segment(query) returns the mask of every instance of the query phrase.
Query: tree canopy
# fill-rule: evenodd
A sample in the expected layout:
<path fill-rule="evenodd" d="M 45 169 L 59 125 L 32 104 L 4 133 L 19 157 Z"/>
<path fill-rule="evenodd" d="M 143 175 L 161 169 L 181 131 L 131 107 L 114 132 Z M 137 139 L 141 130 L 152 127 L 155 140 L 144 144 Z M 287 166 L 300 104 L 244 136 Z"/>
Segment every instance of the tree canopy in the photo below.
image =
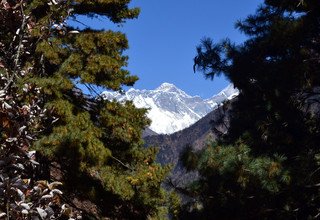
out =
<path fill-rule="evenodd" d="M 189 208 L 188 216 L 192 214 L 203 218 L 232 219 L 311 219 L 319 217 L 319 184 L 320 180 L 319 165 L 319 152 L 320 128 L 319 101 L 320 28 L 320 2 L 316 0 L 298 0 L 288 1 L 265 0 L 253 15 L 249 15 L 245 20 L 237 22 L 236 27 L 248 37 L 244 43 L 237 45 L 227 39 L 217 43 L 206 37 L 197 49 L 197 55 L 194 60 L 195 64 L 194 69 L 203 73 L 208 78 L 212 79 L 220 74 L 224 74 L 240 91 L 239 97 L 233 101 L 230 116 L 230 126 L 227 134 L 220 138 L 215 145 L 211 146 L 194 157 L 198 157 L 198 162 L 195 167 L 201 174 L 201 180 L 189 188 L 197 192 L 200 206 Z"/>
<path fill-rule="evenodd" d="M 82 210 L 84 215 L 97 217 L 141 219 L 150 218 L 164 218 L 177 207 L 178 201 L 174 195 L 167 192 L 160 185 L 170 168 L 161 166 L 155 162 L 156 148 L 143 148 L 142 131 L 150 122 L 145 115 L 146 109 L 136 109 L 131 102 L 121 103 L 100 99 L 98 97 L 82 95 L 79 85 L 92 89 L 96 85 L 105 89 L 121 91 L 123 86 L 131 86 L 138 78 L 130 74 L 127 69 L 128 57 L 122 53 L 128 48 L 128 41 L 124 33 L 107 30 L 97 30 L 90 26 L 82 30 L 69 25 L 68 21 L 82 15 L 93 19 L 98 18 L 104 19 L 106 23 L 111 22 L 120 24 L 129 19 L 137 18 L 140 9 L 128 7 L 130 0 L 103 0 L 99 1 L 89 0 L 24 0 L 20 1 L 6 0 L 0 2 L 0 53 L 1 87 L 1 122 L 3 126 L 1 133 L 1 158 L 6 159 L 10 152 L 22 151 L 26 153 L 33 149 L 37 151 L 36 159 L 37 163 L 29 173 L 21 173 L 21 178 L 27 178 L 32 182 L 19 191 L 26 194 L 36 186 L 39 179 L 51 181 L 58 180 L 63 183 L 64 196 L 59 196 L 60 204 L 64 203 L 74 206 L 76 210 Z M 10 200 L 15 201 L 13 197 L 0 200 L 0 211 L 12 216 L 31 216 L 40 214 L 22 212 L 23 209 L 15 209 L 8 206 Z M 49 216 L 50 210 L 40 204 L 42 211 Z M 28 133 L 20 133 L 23 126 L 27 127 Z M 14 178 L 9 172 L 8 177 Z M 24 197 L 23 202 L 29 202 Z M 72 215 L 68 212 L 62 215 Z M 5 182 L 1 176 L 1 183 Z M 88 203 L 92 208 L 87 208 Z M 16 112 L 16 116 L 11 113 Z"/>

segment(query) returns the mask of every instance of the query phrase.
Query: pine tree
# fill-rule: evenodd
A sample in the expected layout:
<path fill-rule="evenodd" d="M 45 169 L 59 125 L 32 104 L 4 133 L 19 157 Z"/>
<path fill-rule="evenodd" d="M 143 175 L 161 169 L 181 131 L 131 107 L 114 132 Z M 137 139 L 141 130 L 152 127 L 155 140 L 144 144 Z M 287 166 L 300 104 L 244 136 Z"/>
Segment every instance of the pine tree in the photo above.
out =
<path fill-rule="evenodd" d="M 175 213 L 179 203 L 176 197 L 162 189 L 161 184 L 169 171 L 169 167 L 163 167 L 155 162 L 156 148 L 143 148 L 142 131 L 150 122 L 145 115 L 147 110 L 135 108 L 132 102 L 120 103 L 100 99 L 96 97 L 83 95 L 78 85 L 90 88 L 96 86 L 117 91 L 122 91 L 123 86 L 132 86 L 137 79 L 126 70 L 128 59 L 123 53 L 128 47 L 126 36 L 121 32 L 97 30 L 91 27 L 81 30 L 68 25 L 67 21 L 83 15 L 94 19 L 98 17 L 117 24 L 123 23 L 128 19 L 136 18 L 140 12 L 138 8 L 129 9 L 129 0 L 104 0 L 100 1 L 88 0 L 55 0 L 41 1 L 37 0 L 17 1 L 1 1 L 0 44 L 0 65 L 8 82 L 3 89 L 6 90 L 14 88 L 16 92 L 22 94 L 25 89 L 32 91 L 21 98 L 21 103 L 30 103 L 36 97 L 39 101 L 38 105 L 44 114 L 49 114 L 48 118 L 32 125 L 31 131 L 36 133 L 36 140 L 30 141 L 30 146 L 38 152 L 37 159 L 40 164 L 38 176 L 33 179 L 60 179 L 64 184 L 64 189 L 67 193 L 64 200 L 98 218 L 102 217 L 139 219 L 152 218 L 166 218 L 169 212 Z M 96 211 L 85 209 L 87 203 L 94 204 Z"/>
<path fill-rule="evenodd" d="M 215 217 L 219 219 L 259 219 L 263 218 L 272 219 L 311 219 L 319 217 L 319 184 L 320 180 L 319 165 L 319 142 L 320 120 L 319 103 L 320 19 L 320 2 L 315 0 L 304 0 L 284 1 L 266 0 L 258 9 L 256 13 L 237 23 L 237 27 L 249 37 L 242 45 L 236 45 L 227 40 L 215 44 L 211 39 L 204 39 L 202 43 L 197 49 L 194 68 L 204 73 L 206 77 L 213 79 L 216 75 L 225 74 L 240 91 L 240 95 L 232 104 L 229 132 L 221 138 L 216 145 L 211 146 L 197 156 L 198 160 L 197 168 L 202 175 L 199 184 L 195 184 L 193 188 L 198 194 L 198 199 L 203 205 L 202 209 L 192 208 L 195 215 Z"/>

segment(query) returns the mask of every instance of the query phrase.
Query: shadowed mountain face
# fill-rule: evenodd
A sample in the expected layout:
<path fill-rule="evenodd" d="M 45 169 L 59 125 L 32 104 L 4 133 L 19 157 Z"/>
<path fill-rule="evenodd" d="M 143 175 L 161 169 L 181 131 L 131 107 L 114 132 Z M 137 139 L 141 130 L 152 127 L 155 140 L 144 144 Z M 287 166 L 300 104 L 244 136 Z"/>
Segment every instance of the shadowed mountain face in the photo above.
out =
<path fill-rule="evenodd" d="M 181 131 L 168 135 L 158 135 L 148 136 L 144 137 L 146 147 L 147 146 L 154 146 L 159 147 L 159 152 L 157 158 L 158 162 L 162 164 L 172 164 L 174 167 L 171 177 L 174 182 L 181 186 L 190 180 L 196 178 L 197 174 L 192 172 L 187 174 L 179 161 L 179 157 L 188 144 L 190 146 L 196 151 L 203 149 L 208 141 L 214 141 L 219 133 L 222 134 L 227 132 L 227 127 L 229 124 L 229 114 L 231 109 L 232 101 L 218 108 L 217 108 L 191 126 Z"/>
<path fill-rule="evenodd" d="M 219 93 L 208 99 L 203 99 L 198 96 L 190 96 L 172 84 L 164 83 L 154 90 L 142 90 L 130 89 L 124 94 L 106 91 L 101 94 L 104 99 L 122 101 L 130 100 L 139 108 L 149 108 L 148 117 L 153 121 L 149 129 L 159 134 L 170 134 L 178 131 L 190 126 L 213 110 L 214 109 L 225 100 L 229 100 L 238 95 L 238 90 L 234 88 L 232 84 L 231 84 Z M 152 134 L 149 130 L 143 134 L 145 135 Z"/>
<path fill-rule="evenodd" d="M 146 128 L 142 133 L 142 137 L 144 138 L 148 136 L 150 136 L 159 135 L 157 133 L 148 128 Z"/>

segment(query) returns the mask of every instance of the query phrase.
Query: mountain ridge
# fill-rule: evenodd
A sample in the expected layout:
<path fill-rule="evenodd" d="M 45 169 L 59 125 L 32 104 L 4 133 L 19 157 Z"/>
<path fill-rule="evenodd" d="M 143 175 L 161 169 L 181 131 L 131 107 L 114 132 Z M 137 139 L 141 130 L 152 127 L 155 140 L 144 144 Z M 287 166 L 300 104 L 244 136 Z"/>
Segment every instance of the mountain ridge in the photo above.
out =
<path fill-rule="evenodd" d="M 131 100 L 139 108 L 149 108 L 148 116 L 152 121 L 151 125 L 149 129 L 158 134 L 171 134 L 190 126 L 206 115 L 214 109 L 220 104 L 226 100 L 229 100 L 238 95 L 238 90 L 234 88 L 232 84 L 228 85 L 227 87 L 217 94 L 208 99 L 203 99 L 199 96 L 193 96 L 189 95 L 171 83 L 162 83 L 160 86 L 153 90 L 141 90 L 132 88 L 123 94 L 116 92 L 105 91 L 100 94 L 105 99 L 112 100 L 114 99 L 121 102 Z"/>

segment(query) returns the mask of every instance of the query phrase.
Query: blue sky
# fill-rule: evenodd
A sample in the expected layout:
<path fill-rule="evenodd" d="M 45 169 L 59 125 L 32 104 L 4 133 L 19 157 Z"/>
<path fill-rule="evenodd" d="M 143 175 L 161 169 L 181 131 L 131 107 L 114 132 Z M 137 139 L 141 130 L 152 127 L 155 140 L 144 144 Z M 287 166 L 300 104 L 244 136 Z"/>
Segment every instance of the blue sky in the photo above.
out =
<path fill-rule="evenodd" d="M 235 23 L 238 19 L 243 19 L 249 14 L 254 13 L 258 5 L 262 3 L 262 0 L 182 0 L 133 0 L 130 5 L 133 7 L 141 7 L 141 13 L 138 19 L 127 21 L 122 27 L 116 28 L 126 34 L 129 40 L 130 49 L 126 53 L 129 57 L 129 64 L 128 68 L 132 74 L 139 76 L 140 80 L 135 84 L 134 88 L 141 89 L 154 89 L 164 82 L 172 83 L 189 94 L 192 95 L 199 95 L 203 98 L 208 98 L 215 94 L 229 84 L 223 77 L 217 78 L 213 81 L 207 80 L 199 73 L 193 73 L 193 59 L 196 54 L 196 47 L 200 42 L 203 37 L 211 37 L 215 42 L 227 37 L 235 42 L 240 43 L 245 40 L 245 36 L 233 27 Z M 102 19 L 96 20 L 84 20 L 88 25 L 107 29 L 111 27 L 106 20 Z"/>

